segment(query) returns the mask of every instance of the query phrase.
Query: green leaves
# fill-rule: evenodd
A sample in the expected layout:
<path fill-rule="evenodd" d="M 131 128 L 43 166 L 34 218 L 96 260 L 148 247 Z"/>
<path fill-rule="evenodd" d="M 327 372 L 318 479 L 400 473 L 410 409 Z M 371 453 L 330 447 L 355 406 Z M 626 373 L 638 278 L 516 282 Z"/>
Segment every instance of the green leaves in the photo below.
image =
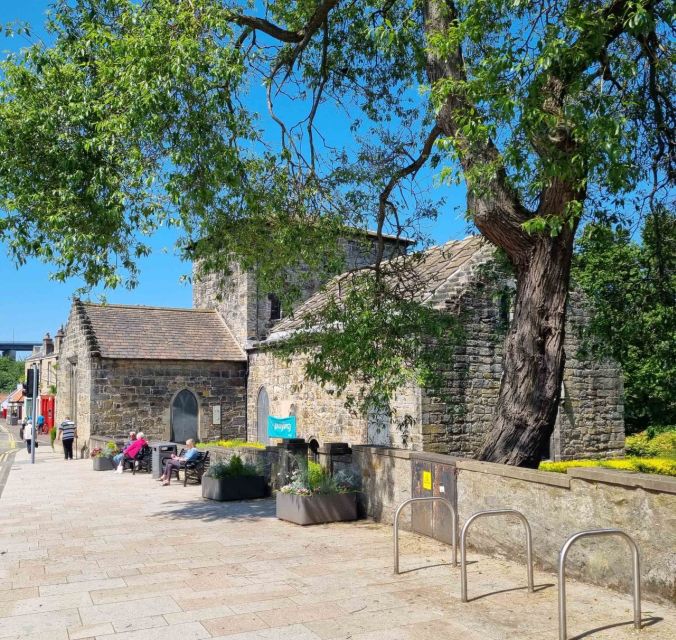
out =
<path fill-rule="evenodd" d="M 676 313 L 674 305 L 676 297 L 676 218 L 673 212 L 659 209 L 646 218 L 641 246 L 632 241 L 628 231 L 621 229 L 614 231 L 603 225 L 589 225 L 580 241 L 580 251 L 576 259 L 573 277 L 584 293 L 593 311 L 589 332 L 590 343 L 597 354 L 614 356 L 623 366 L 625 390 L 625 417 L 628 427 L 635 432 L 651 425 L 666 425 L 676 423 L 676 368 L 673 357 L 673 346 L 676 341 Z"/>
<path fill-rule="evenodd" d="M 464 335 L 459 320 L 450 314 L 430 308 L 418 298 L 425 285 L 396 261 L 383 266 L 382 272 L 376 273 L 368 269 L 333 280 L 322 307 L 303 316 L 303 328 L 281 344 L 272 347 L 276 352 L 288 355 L 301 352 L 306 354 L 306 375 L 332 392 L 345 397 L 347 406 L 363 412 L 374 411 L 390 412 L 390 402 L 399 390 L 414 383 L 430 389 L 441 389 L 443 372 L 451 366 L 455 348 Z"/>

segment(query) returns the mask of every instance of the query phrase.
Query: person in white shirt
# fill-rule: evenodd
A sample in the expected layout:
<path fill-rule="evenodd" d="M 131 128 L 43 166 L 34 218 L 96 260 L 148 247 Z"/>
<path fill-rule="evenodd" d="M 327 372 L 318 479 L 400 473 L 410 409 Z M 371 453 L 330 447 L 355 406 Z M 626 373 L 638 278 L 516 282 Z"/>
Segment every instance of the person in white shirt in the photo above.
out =
<path fill-rule="evenodd" d="M 26 443 L 27 450 L 30 455 L 31 452 L 32 443 L 33 435 L 33 427 L 32 420 L 29 419 L 26 424 L 23 431 L 23 436 Z"/>

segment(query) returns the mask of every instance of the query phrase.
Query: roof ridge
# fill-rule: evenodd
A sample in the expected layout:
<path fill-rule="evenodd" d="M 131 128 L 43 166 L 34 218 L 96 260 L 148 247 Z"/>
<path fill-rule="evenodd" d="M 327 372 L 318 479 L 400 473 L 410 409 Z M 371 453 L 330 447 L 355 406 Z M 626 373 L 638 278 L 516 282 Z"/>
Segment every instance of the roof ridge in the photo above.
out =
<path fill-rule="evenodd" d="M 201 308 L 169 307 L 153 305 L 136 305 L 120 303 L 106 303 L 80 302 L 84 306 L 90 306 L 100 308 L 117 308 L 140 309 L 174 311 L 201 313 L 207 313 L 211 314 L 215 313 L 215 309 Z"/>

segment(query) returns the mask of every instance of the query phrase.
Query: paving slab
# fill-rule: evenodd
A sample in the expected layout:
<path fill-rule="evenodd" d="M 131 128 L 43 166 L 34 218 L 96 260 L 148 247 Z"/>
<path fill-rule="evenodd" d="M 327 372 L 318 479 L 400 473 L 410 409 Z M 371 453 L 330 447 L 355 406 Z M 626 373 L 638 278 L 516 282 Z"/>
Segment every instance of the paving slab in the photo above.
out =
<path fill-rule="evenodd" d="M 23 451 L 17 454 L 0 501 L 0 640 L 199 640 L 211 638 L 223 640 L 415 640 L 554 640 L 558 639 L 556 576 L 535 571 L 536 592 L 530 595 L 525 588 L 525 567 L 515 562 L 469 553 L 468 575 L 470 603 L 460 602 L 459 570 L 450 566 L 450 548 L 430 539 L 403 532 L 401 538 L 401 575 L 393 575 L 391 527 L 369 521 L 301 527 L 275 519 L 274 499 L 236 503 L 215 503 L 201 499 L 200 486 L 162 486 L 145 474 L 93 472 L 91 460 L 66 461 L 41 446 L 35 466 Z M 676 637 L 676 606 L 643 600 L 645 627 L 638 636 L 633 632 L 631 596 L 570 580 L 568 588 L 570 638 L 670 640 Z"/>

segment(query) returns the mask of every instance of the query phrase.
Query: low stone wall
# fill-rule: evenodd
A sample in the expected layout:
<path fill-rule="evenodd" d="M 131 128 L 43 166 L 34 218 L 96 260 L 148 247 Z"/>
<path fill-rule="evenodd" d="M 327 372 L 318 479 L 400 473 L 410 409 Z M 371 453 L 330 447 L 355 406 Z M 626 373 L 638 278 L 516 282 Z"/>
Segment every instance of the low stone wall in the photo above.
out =
<path fill-rule="evenodd" d="M 532 530 L 535 563 L 542 569 L 556 571 L 560 547 L 571 534 L 588 529 L 619 528 L 629 534 L 638 544 L 642 562 L 641 577 L 643 591 L 659 598 L 676 602 L 676 478 L 657 476 L 594 468 L 569 470 L 568 474 L 559 474 L 442 456 L 419 463 L 424 454 L 384 448 L 353 447 L 353 464 L 363 478 L 363 492 L 360 502 L 364 514 L 383 522 L 392 522 L 395 508 L 404 500 L 415 495 L 443 495 L 452 500 L 456 490 L 460 526 L 475 512 L 486 509 L 509 508 L 521 511 L 528 519 Z M 628 592 L 631 579 L 629 551 L 623 541 L 610 538 L 580 540 L 569 554 L 568 574 L 588 582 Z M 468 535 L 468 544 L 479 552 L 525 561 L 525 540 L 520 522 L 507 518 L 487 518 L 476 521 Z M 418 476 L 426 469 L 432 474 L 432 490 L 424 490 Z M 453 467 L 455 471 L 438 477 L 438 465 Z M 401 525 L 411 527 L 409 510 Z M 413 528 L 421 531 L 414 518 Z"/>

